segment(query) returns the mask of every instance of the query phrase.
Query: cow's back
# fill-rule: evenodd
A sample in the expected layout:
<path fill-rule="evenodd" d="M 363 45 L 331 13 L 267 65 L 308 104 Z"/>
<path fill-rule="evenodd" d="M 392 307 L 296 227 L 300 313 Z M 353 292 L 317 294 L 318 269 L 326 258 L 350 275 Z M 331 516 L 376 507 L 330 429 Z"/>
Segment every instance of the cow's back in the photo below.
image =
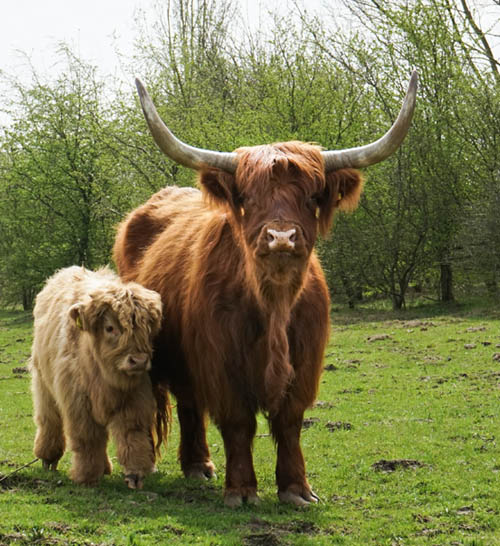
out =
<path fill-rule="evenodd" d="M 155 194 L 144 204 L 130 213 L 118 227 L 117 233 L 113 250 L 113 257 L 121 278 L 125 281 L 137 281 L 143 267 L 141 262 L 146 252 L 160 235 L 170 226 L 178 221 L 180 217 L 193 214 L 193 210 L 201 206 L 201 192 L 192 188 L 166 187 Z"/>

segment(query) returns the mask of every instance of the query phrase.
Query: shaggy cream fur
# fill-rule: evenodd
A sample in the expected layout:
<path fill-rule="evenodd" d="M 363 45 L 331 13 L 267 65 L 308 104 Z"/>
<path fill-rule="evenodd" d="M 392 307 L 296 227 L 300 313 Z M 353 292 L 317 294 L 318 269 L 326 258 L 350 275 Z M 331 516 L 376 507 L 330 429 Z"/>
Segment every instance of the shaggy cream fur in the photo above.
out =
<path fill-rule="evenodd" d="M 105 474 L 110 474 L 112 467 L 106 451 L 109 430 L 112 434 L 117 448 L 117 457 L 125 472 L 125 480 L 130 488 L 142 488 L 144 475 L 154 470 L 155 456 L 153 435 L 156 405 L 148 372 L 151 366 L 152 338 L 158 331 L 161 323 L 162 305 L 158 294 L 135 283 L 124 283 L 108 268 L 94 272 L 75 266 L 59 271 L 49 279 L 37 297 L 34 312 L 35 319 L 31 363 L 34 417 L 37 428 L 34 449 L 35 455 L 42 460 L 44 467 L 55 470 L 68 442 L 73 454 L 71 477 L 77 483 L 93 485 Z"/>

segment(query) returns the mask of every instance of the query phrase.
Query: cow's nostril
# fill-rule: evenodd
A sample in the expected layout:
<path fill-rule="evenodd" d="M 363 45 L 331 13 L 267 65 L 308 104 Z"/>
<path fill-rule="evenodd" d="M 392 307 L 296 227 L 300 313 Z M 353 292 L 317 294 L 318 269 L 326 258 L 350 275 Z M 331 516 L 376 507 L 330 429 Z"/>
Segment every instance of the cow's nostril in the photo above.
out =
<path fill-rule="evenodd" d="M 132 366 L 136 366 L 143 365 L 145 364 L 148 358 L 148 354 L 136 354 L 138 355 L 129 356 L 129 362 Z"/>
<path fill-rule="evenodd" d="M 290 242 L 295 242 L 297 237 L 296 232 L 296 230 L 292 230 L 294 231 L 290 234 L 289 239 Z"/>
<path fill-rule="evenodd" d="M 275 237 L 273 233 L 271 232 L 274 230 L 269 230 L 268 228 L 267 233 L 267 242 L 270 243 L 274 242 L 275 241 Z"/>

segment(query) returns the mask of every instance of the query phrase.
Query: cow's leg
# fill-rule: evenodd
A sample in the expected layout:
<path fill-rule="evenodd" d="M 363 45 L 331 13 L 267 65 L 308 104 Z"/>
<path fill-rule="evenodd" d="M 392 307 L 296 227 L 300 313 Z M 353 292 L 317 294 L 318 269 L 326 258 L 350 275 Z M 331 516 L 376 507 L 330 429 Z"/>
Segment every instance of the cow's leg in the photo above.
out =
<path fill-rule="evenodd" d="M 179 457 L 183 473 L 188 478 L 210 479 L 215 476 L 215 466 L 210 458 L 210 454 L 206 439 L 206 418 L 203 412 L 198 409 L 189 401 L 185 401 L 181 398 L 177 396 L 177 409 L 180 426 L 180 436 Z"/>
<path fill-rule="evenodd" d="M 252 444 L 256 429 L 256 422 L 255 415 L 251 413 L 238 415 L 238 412 L 227 412 L 231 413 L 218 423 L 224 442 L 226 458 L 226 473 L 224 499 L 226 505 L 232 507 L 239 507 L 244 501 L 255 505 L 259 500 L 257 494 L 257 482 L 254 470 L 252 456 Z"/>
<path fill-rule="evenodd" d="M 153 471 L 155 467 L 155 457 L 153 441 L 151 433 L 154 417 L 154 404 L 148 405 L 144 403 L 145 397 L 138 400 L 131 400 L 125 409 L 115 415 L 110 423 L 110 427 L 116 444 L 118 460 L 124 469 L 125 475 L 125 481 L 130 489 L 142 489 L 145 476 Z M 154 402 L 150 397 L 149 401 Z"/>
<path fill-rule="evenodd" d="M 304 506 L 319 500 L 311 488 L 306 478 L 305 463 L 300 444 L 300 435 L 302 426 L 304 409 L 295 408 L 288 398 L 276 416 L 271 419 L 271 428 L 272 434 L 277 444 L 277 455 L 276 476 L 279 500 L 300 506 Z"/>
<path fill-rule="evenodd" d="M 32 374 L 32 386 L 34 405 L 34 418 L 37 428 L 34 446 L 34 455 L 41 460 L 45 469 L 56 470 L 59 459 L 62 457 L 65 447 L 65 442 L 62 419 L 55 401 L 50 392 L 45 385 L 36 368 L 34 368 Z"/>

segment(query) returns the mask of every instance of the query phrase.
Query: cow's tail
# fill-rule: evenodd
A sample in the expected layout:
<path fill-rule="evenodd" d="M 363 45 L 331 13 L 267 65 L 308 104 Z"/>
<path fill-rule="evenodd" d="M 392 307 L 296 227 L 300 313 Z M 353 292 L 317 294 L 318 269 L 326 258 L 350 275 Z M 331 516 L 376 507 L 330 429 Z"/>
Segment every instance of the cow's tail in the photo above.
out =
<path fill-rule="evenodd" d="M 171 419 L 171 406 L 168 391 L 165 385 L 158 382 L 153 382 L 153 392 L 157 405 L 155 422 L 153 428 L 153 440 L 155 456 L 160 457 L 160 448 L 163 442 L 167 443 L 167 440 L 170 429 Z"/>

